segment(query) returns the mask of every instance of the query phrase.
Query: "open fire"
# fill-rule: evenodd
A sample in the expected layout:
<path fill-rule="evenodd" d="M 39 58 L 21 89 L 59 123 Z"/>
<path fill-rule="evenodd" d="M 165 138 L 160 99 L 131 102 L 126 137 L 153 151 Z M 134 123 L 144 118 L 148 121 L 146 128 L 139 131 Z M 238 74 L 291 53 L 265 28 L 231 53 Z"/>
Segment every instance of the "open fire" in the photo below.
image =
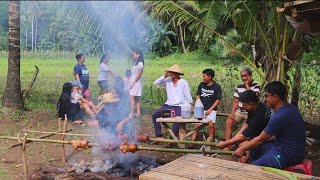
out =
<path fill-rule="evenodd" d="M 77 162 L 70 165 L 69 172 L 83 173 L 90 172 L 101 172 L 105 173 L 109 175 L 121 177 L 135 177 L 153 168 L 155 168 L 159 166 L 155 159 L 149 157 L 139 156 L 140 157 L 132 158 L 127 158 L 122 160 L 117 158 L 109 158 L 102 160 L 94 160 L 90 162 L 82 160 L 82 161 Z"/>

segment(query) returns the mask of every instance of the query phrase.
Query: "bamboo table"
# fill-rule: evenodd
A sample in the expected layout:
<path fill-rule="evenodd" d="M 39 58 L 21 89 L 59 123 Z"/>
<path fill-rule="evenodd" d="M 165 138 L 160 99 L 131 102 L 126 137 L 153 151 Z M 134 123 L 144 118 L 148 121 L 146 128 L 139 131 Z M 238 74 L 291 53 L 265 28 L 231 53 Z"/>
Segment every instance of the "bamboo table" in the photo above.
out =
<path fill-rule="evenodd" d="M 176 116 L 178 117 L 168 118 L 157 118 L 156 121 L 157 122 L 161 123 L 166 129 L 169 133 L 171 137 L 175 140 L 184 140 L 188 137 L 195 133 L 195 132 L 200 130 L 208 125 L 208 123 L 212 120 L 208 119 L 201 119 L 203 120 L 194 119 L 193 117 L 189 119 L 184 119 L 180 116 Z M 179 138 L 175 135 L 167 123 L 179 123 Z M 200 126 L 196 128 L 191 130 L 190 132 L 186 133 L 186 123 L 200 123 Z M 181 149 L 185 148 L 185 145 L 182 144 L 178 144 L 179 148 L 181 148 Z"/>

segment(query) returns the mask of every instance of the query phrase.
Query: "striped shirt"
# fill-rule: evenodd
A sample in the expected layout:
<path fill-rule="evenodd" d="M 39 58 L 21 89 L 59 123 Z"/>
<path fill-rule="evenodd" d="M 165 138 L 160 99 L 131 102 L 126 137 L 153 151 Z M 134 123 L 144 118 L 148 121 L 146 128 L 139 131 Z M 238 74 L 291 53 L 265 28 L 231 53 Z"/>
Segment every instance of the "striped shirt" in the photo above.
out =
<path fill-rule="evenodd" d="M 237 98 L 239 98 L 239 95 L 245 91 L 247 90 L 245 84 L 245 82 L 242 82 L 242 83 L 238 85 L 234 93 L 234 97 Z M 258 83 L 254 81 L 253 81 L 250 86 L 250 89 L 256 93 L 258 93 L 259 95 L 260 91 L 260 87 L 259 83 Z M 241 110 L 242 105 L 239 101 L 238 110 L 238 111 L 242 112 L 244 110 Z"/>

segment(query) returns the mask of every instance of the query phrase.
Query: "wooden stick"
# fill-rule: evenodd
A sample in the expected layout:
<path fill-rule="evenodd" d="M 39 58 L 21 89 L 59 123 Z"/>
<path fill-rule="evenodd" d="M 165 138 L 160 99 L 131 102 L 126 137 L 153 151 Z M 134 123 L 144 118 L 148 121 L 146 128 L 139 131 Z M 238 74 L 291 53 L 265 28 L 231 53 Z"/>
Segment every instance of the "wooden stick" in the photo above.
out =
<path fill-rule="evenodd" d="M 54 132 L 39 131 L 33 130 L 23 130 L 24 132 L 37 133 L 47 134 L 60 135 L 75 136 L 91 137 L 96 137 L 96 135 L 86 134 L 82 134 L 72 133 L 62 133 L 62 131 Z M 67 130 L 67 132 L 70 130 L 71 129 Z"/>
<path fill-rule="evenodd" d="M 194 149 L 175 149 L 163 148 L 149 147 L 137 146 L 138 150 L 156 151 L 162 152 L 166 152 L 183 153 L 197 153 L 201 154 L 202 152 L 202 150 Z M 233 155 L 231 154 L 235 151 L 231 151 L 215 150 L 209 150 L 205 152 L 208 154 L 218 154 Z"/>
<path fill-rule="evenodd" d="M 196 141 L 180 140 L 165 139 L 151 138 L 150 139 L 151 141 L 162 142 L 172 143 L 183 144 L 192 144 L 203 145 L 216 146 L 216 143 L 212 142 L 200 141 Z"/>
<path fill-rule="evenodd" d="M 36 138 L 41 139 L 42 139 L 55 135 L 56 133 L 63 132 L 61 131 L 56 131 L 58 132 L 52 132 L 51 134 L 43 135 Z M 19 146 L 23 145 L 21 144 L 23 143 L 19 143 L 11 145 L 11 148 Z M 27 143 L 33 142 L 34 141 L 27 140 L 26 144 Z M 67 132 L 73 131 L 72 130 L 72 129 L 68 129 Z M 28 131 L 22 130 L 26 132 Z"/>
<path fill-rule="evenodd" d="M 28 138 L 28 141 L 35 142 L 44 142 L 49 143 L 64 144 L 71 144 L 71 141 L 56 140 L 50 139 L 42 139 L 32 138 Z M 15 140 L 19 139 L 17 137 L 7 136 L 0 136 L 0 139 L 6 139 Z M 90 146 L 98 146 L 98 144 L 94 143 L 89 143 Z"/>
<path fill-rule="evenodd" d="M 170 135 L 173 139 L 178 141 L 178 139 L 174 133 L 171 129 L 167 124 L 166 122 L 162 122 L 162 125 L 166 128 Z M 185 147 L 181 144 L 178 144 L 179 148 L 183 149 Z"/>
<path fill-rule="evenodd" d="M 62 159 L 61 159 L 63 163 L 67 163 L 66 162 L 65 147 L 64 144 L 61 144 L 61 153 Z M 66 133 L 67 121 L 67 116 L 65 113 L 65 120 L 64 118 L 63 129 L 62 127 L 63 131 L 61 132 Z M 65 135 L 62 134 L 60 138 L 60 140 L 64 140 L 65 136 Z"/>
<path fill-rule="evenodd" d="M 28 176 L 28 167 L 27 160 L 26 149 L 27 139 L 27 135 L 25 132 L 23 142 L 22 141 L 19 134 L 18 134 L 17 138 L 18 142 L 22 144 L 21 147 L 21 153 L 23 162 L 24 170 L 24 179 L 27 180 Z"/>

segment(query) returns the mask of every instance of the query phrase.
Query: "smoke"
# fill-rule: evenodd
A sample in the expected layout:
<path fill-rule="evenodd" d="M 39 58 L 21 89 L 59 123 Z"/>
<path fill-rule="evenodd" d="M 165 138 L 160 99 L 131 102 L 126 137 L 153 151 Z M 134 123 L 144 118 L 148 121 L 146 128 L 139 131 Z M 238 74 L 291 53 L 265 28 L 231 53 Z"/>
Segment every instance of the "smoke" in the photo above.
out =
<path fill-rule="evenodd" d="M 112 55 L 116 57 L 120 57 L 122 56 L 126 57 L 131 54 L 134 49 L 139 49 L 145 51 L 148 49 L 145 40 L 147 36 L 147 29 L 144 21 L 145 17 L 145 14 L 141 6 L 141 2 L 137 1 L 91 1 L 91 9 L 98 18 L 101 24 L 103 33 L 103 37 L 104 51 L 108 52 Z"/>

